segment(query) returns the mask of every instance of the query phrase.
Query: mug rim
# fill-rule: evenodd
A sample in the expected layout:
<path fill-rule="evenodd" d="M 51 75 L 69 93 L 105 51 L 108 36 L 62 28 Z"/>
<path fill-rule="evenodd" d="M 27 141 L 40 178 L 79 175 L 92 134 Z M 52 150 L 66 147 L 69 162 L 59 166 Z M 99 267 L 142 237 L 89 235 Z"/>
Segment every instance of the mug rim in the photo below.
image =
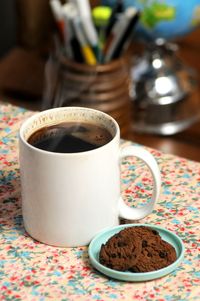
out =
<path fill-rule="evenodd" d="M 106 113 L 102 112 L 102 111 L 91 108 L 74 106 L 69 106 L 71 107 L 61 107 L 53 108 L 45 110 L 38 112 L 30 117 L 24 121 L 20 127 L 19 134 L 19 140 L 25 145 L 29 148 L 40 153 L 45 154 L 56 156 L 78 156 L 94 152 L 100 151 L 101 149 L 106 147 L 112 143 L 117 139 L 119 138 L 120 140 L 120 128 L 117 122 L 113 117 Z M 40 149 L 32 145 L 26 140 L 24 136 L 24 132 L 29 123 L 30 123 L 44 114 L 47 114 L 51 112 L 68 111 L 72 111 L 76 110 L 83 111 L 87 111 L 94 112 L 94 114 L 102 115 L 103 116 L 108 119 L 114 124 L 115 130 L 115 134 L 114 134 L 112 139 L 107 143 L 97 148 L 91 150 L 73 153 L 64 153 L 47 151 L 47 150 Z M 42 128 L 42 126 L 36 130 L 36 131 Z"/>

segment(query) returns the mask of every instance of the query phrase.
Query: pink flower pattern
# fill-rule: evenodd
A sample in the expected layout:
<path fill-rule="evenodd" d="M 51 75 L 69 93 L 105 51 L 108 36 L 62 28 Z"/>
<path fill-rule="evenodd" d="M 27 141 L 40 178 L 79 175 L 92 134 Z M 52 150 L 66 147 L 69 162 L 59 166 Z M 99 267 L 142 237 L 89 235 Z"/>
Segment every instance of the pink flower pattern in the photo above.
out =
<path fill-rule="evenodd" d="M 160 198 L 152 214 L 141 221 L 141 223 L 151 223 L 163 226 L 179 235 L 185 243 L 185 256 L 181 265 L 169 275 L 153 281 L 137 283 L 120 282 L 106 277 L 98 272 L 91 266 L 88 258 L 87 247 L 71 248 L 58 248 L 45 245 L 34 240 L 28 236 L 24 229 L 21 209 L 20 180 L 18 158 L 18 134 L 21 123 L 33 113 L 20 108 L 9 105 L 0 105 L 0 301 L 18 301 L 22 300 L 39 301 L 53 300 L 68 301 L 78 300 L 89 301 L 124 300 L 128 301 L 132 300 L 159 301 L 200 300 L 200 198 L 200 163 L 191 161 L 155 150 L 149 149 L 158 162 L 162 176 L 162 189 Z M 133 158 L 129 159 L 122 162 L 122 174 L 121 181 L 123 189 L 123 195 L 131 206 L 135 203 L 142 203 L 147 201 L 151 198 L 152 186 L 152 181 L 148 171 L 142 163 Z M 132 143 L 129 141 L 122 141 L 122 145 Z"/>

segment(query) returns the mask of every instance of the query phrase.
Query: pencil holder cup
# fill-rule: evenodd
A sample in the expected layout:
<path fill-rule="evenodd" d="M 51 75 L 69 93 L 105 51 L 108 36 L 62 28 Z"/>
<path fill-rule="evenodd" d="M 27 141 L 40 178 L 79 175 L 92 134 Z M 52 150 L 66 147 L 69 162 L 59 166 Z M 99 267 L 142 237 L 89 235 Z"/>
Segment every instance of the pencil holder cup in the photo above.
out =
<path fill-rule="evenodd" d="M 116 119 L 120 127 L 122 137 L 128 137 L 131 126 L 131 102 L 129 94 L 130 79 L 129 61 L 128 56 L 105 64 L 99 64 L 94 66 L 83 64 L 68 60 L 63 56 L 59 56 L 57 59 L 52 57 L 46 67 L 46 87 L 44 95 L 43 109 L 66 106 L 76 106 L 93 108 L 107 113 Z"/>

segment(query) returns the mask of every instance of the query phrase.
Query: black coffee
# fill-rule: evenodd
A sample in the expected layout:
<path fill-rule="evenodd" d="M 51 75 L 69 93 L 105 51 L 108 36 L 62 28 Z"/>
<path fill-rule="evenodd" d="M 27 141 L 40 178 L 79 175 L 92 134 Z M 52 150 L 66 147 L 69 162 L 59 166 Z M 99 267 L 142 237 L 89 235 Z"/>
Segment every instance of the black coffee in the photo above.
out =
<path fill-rule="evenodd" d="M 52 152 L 65 153 L 71 153 L 82 152 L 92 150 L 97 148 L 106 144 L 113 138 L 109 131 L 104 128 L 91 123 L 85 123 L 69 122 L 65 122 L 40 129 L 34 133 L 29 137 L 28 142 L 32 145 L 40 149 Z"/>

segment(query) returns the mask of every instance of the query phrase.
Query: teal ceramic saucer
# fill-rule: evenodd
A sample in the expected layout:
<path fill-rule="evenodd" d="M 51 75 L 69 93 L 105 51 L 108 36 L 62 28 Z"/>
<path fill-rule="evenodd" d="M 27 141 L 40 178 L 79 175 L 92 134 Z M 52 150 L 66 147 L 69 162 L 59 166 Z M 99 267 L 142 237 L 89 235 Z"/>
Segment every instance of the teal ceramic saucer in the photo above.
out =
<path fill-rule="evenodd" d="M 183 259 L 184 255 L 184 246 L 182 241 L 177 235 L 170 231 L 162 227 L 156 225 L 148 224 L 125 224 L 127 225 L 122 225 L 111 228 L 103 231 L 96 236 L 90 243 L 88 251 L 90 260 L 92 265 L 100 272 L 109 277 L 120 280 L 125 281 L 130 281 L 134 282 L 145 281 L 156 279 L 164 276 L 170 273 L 176 269 Z M 147 226 L 158 231 L 163 240 L 164 240 L 171 244 L 175 248 L 177 256 L 177 260 L 170 265 L 164 268 L 151 272 L 140 273 L 126 272 L 122 272 L 108 268 L 103 265 L 99 261 L 99 252 L 102 244 L 106 242 L 109 238 L 123 229 L 127 227 L 132 227 L 135 226 Z"/>

